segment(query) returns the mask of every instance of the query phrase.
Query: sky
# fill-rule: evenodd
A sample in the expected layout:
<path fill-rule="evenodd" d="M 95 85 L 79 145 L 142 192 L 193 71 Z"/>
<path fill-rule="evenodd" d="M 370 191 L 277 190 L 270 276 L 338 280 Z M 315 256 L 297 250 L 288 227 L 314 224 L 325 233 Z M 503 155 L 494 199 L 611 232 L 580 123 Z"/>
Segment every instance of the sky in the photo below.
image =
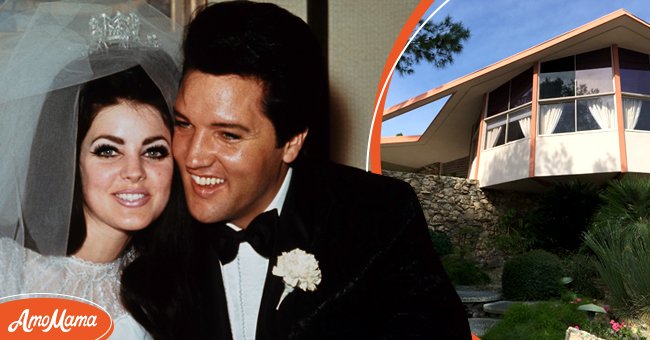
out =
<path fill-rule="evenodd" d="M 453 64 L 443 69 L 437 69 L 425 62 L 416 66 L 414 74 L 401 76 L 396 72 L 389 85 L 386 102 L 387 108 L 473 72 L 560 35 L 617 10 L 623 8 L 644 21 L 650 22 L 650 1 L 645 0 L 461 0 L 450 0 L 430 19 L 435 22 L 442 21 L 446 15 L 450 15 L 454 21 L 459 21 L 470 30 L 470 37 L 464 44 L 464 50 L 456 56 Z M 382 123 L 382 136 L 394 136 L 398 133 L 408 136 L 422 134 L 444 102 L 437 101 Z M 445 3 L 445 0 L 436 0 L 423 18 Z"/>

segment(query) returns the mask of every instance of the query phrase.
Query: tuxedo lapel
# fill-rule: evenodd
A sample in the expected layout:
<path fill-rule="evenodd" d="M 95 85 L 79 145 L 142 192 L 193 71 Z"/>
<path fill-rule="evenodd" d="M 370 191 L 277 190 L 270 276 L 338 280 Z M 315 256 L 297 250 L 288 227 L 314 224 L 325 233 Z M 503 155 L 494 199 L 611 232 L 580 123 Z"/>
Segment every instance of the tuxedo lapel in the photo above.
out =
<path fill-rule="evenodd" d="M 299 296 L 304 296 L 303 292 L 297 289 L 287 295 L 278 307 L 285 285 L 282 278 L 272 274 L 272 269 L 277 263 L 277 258 L 284 252 L 288 252 L 296 248 L 301 249 L 309 253 L 314 253 L 314 238 L 320 225 L 326 221 L 331 204 L 328 200 L 321 202 L 313 199 L 319 190 L 314 188 L 318 185 L 311 181 L 310 175 L 299 169 L 294 169 L 291 182 L 280 216 L 275 238 L 273 255 L 269 260 L 266 279 L 257 324 L 257 339 L 284 338 L 291 323 L 300 317 L 295 308 L 291 308 L 292 302 L 301 303 L 295 299 Z M 312 292 L 304 294 L 315 294 Z"/>
<path fill-rule="evenodd" d="M 277 257 L 272 257 L 269 260 L 263 292 L 257 322 L 256 339 L 273 339 L 277 338 L 277 324 L 276 320 L 277 314 L 276 308 L 284 288 L 284 284 L 281 278 L 272 274 L 272 269 L 275 265 L 277 261 Z"/>
<path fill-rule="evenodd" d="M 208 324 L 204 326 L 207 330 L 206 334 L 211 334 L 210 338 L 217 339 L 232 339 L 227 303 L 221 270 L 217 252 L 211 244 L 206 247 L 208 250 L 208 257 L 209 278 L 203 282 L 205 292 L 208 298 L 204 305 L 208 306 L 204 312 L 207 313 L 206 319 L 212 321 Z M 208 230 L 208 237 L 205 239 L 209 242 L 214 242 L 213 234 L 213 230 Z M 206 226 L 204 225 L 200 228 L 212 228 L 225 227 L 222 225 L 214 225 Z"/>
<path fill-rule="evenodd" d="M 277 263 L 278 256 L 282 253 L 298 247 L 304 247 L 308 242 L 308 233 L 304 226 L 303 220 L 296 212 L 294 205 L 296 198 L 296 182 L 294 176 L 289 188 L 276 229 L 272 255 L 269 259 L 263 293 L 258 316 L 256 336 L 257 339 L 271 339 L 278 338 L 278 320 L 277 318 L 279 310 L 278 305 L 284 289 L 284 283 L 281 277 L 272 274 L 272 269 Z"/>

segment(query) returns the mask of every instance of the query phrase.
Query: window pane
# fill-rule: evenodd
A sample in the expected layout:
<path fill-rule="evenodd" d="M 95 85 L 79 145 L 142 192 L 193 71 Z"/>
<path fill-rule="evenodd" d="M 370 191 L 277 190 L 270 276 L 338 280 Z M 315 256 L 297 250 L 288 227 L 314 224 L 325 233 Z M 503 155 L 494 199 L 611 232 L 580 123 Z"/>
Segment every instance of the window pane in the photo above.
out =
<path fill-rule="evenodd" d="M 638 52 L 621 48 L 619 48 L 619 60 L 621 69 L 642 70 L 650 71 L 650 61 L 648 55 Z"/>
<path fill-rule="evenodd" d="M 641 130 L 650 131 L 650 101 L 644 100 L 642 103 L 640 110 L 638 110 L 638 116 L 636 120 L 636 124 L 632 126 L 630 125 L 625 126 L 631 126 L 630 128 L 636 130 Z M 625 107 L 623 109 L 626 115 L 626 120 L 627 118 L 628 112 Z"/>
<path fill-rule="evenodd" d="M 623 92 L 633 93 L 644 94 L 650 95 L 650 70 L 643 70 L 621 69 L 621 87 Z"/>
<path fill-rule="evenodd" d="M 574 71 L 574 56 L 570 56 L 545 62 L 541 63 L 540 68 L 540 73 L 550 73 L 557 72 Z"/>
<path fill-rule="evenodd" d="M 613 92 L 613 83 L 612 68 L 602 68 L 604 69 L 581 70 L 576 72 L 576 80 L 577 84 L 576 93 L 578 95 L 583 95 Z"/>
<path fill-rule="evenodd" d="M 489 93 L 488 101 L 487 118 L 501 112 L 508 110 L 509 90 L 510 83 L 507 82 L 495 90 Z"/>
<path fill-rule="evenodd" d="M 650 131 L 650 109 L 646 109 L 642 111 L 642 112 L 638 122 L 635 128 L 635 130 L 641 130 Z"/>
<path fill-rule="evenodd" d="M 575 115 L 574 114 L 574 101 L 569 102 L 553 104 L 540 105 L 540 121 L 539 119 L 540 135 L 564 132 L 571 132 L 575 131 L 574 126 Z"/>
<path fill-rule="evenodd" d="M 502 126 L 502 128 L 500 132 L 496 143 L 495 146 L 503 145 L 505 142 L 505 126 Z"/>
<path fill-rule="evenodd" d="M 575 71 L 570 71 L 568 72 L 562 72 L 545 74 L 540 76 L 540 97 L 541 99 L 573 96 L 575 92 L 574 87 L 575 87 L 574 83 Z"/>
<path fill-rule="evenodd" d="M 576 94 L 580 95 L 595 94 L 613 91 L 613 77 L 611 65 L 610 48 L 603 49 L 576 55 Z"/>
<path fill-rule="evenodd" d="M 515 112 L 508 114 L 508 120 L 509 122 L 507 134 L 507 141 L 511 141 L 528 137 L 530 135 L 531 113 L 531 107 L 529 106 Z"/>
<path fill-rule="evenodd" d="M 625 129 L 635 129 L 639 121 L 640 115 L 642 111 L 647 104 L 644 105 L 644 101 L 640 99 L 627 97 L 623 97 L 623 105 L 622 103 L 623 110 L 623 114 Z"/>
<path fill-rule="evenodd" d="M 496 146 L 503 145 L 505 142 L 505 125 L 503 125 L 492 129 L 488 129 L 487 131 L 486 142 L 486 149 L 488 149 Z"/>
<path fill-rule="evenodd" d="M 650 94 L 650 60 L 648 55 L 634 51 L 619 48 L 619 59 L 621 71 L 621 83 L 622 91 L 625 92 L 645 94 Z"/>
<path fill-rule="evenodd" d="M 573 96 L 575 92 L 575 85 L 574 56 L 563 58 L 542 63 L 541 65 L 540 80 L 540 98 L 553 98 L 569 96 Z"/>
<path fill-rule="evenodd" d="M 525 137 L 520 126 L 519 121 L 514 121 L 509 123 L 508 124 L 507 140 L 508 142 L 524 138 Z"/>
<path fill-rule="evenodd" d="M 611 68 L 611 55 L 610 48 L 599 49 L 601 50 L 592 51 L 576 55 L 576 70 L 583 70 L 605 68 Z"/>
<path fill-rule="evenodd" d="M 487 124 L 487 128 L 486 141 L 485 148 L 487 149 L 496 146 L 501 145 L 505 143 L 506 117 L 502 116 L 495 119 L 490 120 Z"/>
<path fill-rule="evenodd" d="M 577 103 L 577 130 L 579 131 L 603 129 L 609 129 L 613 128 L 614 116 L 614 111 L 613 98 L 609 96 L 607 97 L 603 97 L 586 100 L 579 100 Z"/>
<path fill-rule="evenodd" d="M 574 103 L 572 102 L 570 103 L 565 103 L 563 106 L 563 111 L 555 128 L 552 133 L 575 132 L 575 112 Z"/>
<path fill-rule="evenodd" d="M 518 107 L 519 106 L 532 101 L 532 80 L 533 70 L 534 69 L 530 68 L 512 79 L 511 84 L 510 104 L 510 108 Z"/>

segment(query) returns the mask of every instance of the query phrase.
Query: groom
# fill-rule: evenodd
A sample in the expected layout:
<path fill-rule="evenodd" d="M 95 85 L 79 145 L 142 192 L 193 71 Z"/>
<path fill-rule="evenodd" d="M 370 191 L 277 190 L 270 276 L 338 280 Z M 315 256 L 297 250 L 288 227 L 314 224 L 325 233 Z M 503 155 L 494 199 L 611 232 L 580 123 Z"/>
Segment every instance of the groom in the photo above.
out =
<path fill-rule="evenodd" d="M 197 14 L 187 29 L 184 44 L 184 74 L 176 104 L 176 122 L 173 151 L 181 172 L 189 209 L 194 218 L 201 222 L 209 254 L 205 270 L 210 280 L 201 287 L 210 298 L 203 312 L 212 319 L 205 327 L 218 339 L 350 339 L 405 338 L 470 339 L 470 334 L 463 306 L 432 248 L 423 214 L 413 190 L 406 183 L 348 167 L 309 160 L 309 134 L 312 123 L 327 113 L 327 83 L 322 56 L 315 38 L 302 20 L 274 5 L 243 1 L 212 4 Z"/>

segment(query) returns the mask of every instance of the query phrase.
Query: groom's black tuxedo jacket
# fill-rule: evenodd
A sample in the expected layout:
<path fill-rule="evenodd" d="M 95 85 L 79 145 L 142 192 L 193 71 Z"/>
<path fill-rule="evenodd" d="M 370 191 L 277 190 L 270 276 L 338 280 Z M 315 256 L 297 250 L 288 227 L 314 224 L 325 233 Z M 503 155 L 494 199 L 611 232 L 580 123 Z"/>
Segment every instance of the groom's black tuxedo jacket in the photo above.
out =
<path fill-rule="evenodd" d="M 426 222 L 415 193 L 409 185 L 401 181 L 340 165 L 327 164 L 308 167 L 295 167 L 282 211 L 274 248 L 277 255 L 270 258 L 257 325 L 257 339 L 400 339 L 414 338 L 437 339 L 470 339 L 470 333 L 464 309 L 437 256 L 428 235 Z M 231 339 L 231 334 L 217 251 L 211 250 L 206 255 L 205 270 L 200 287 L 203 300 L 198 307 L 204 318 L 203 333 L 214 339 Z M 271 269 L 276 263 L 278 254 L 298 248 L 315 255 L 322 273 L 322 281 L 313 293 L 296 289 L 286 297 L 276 311 L 284 285 L 281 278 L 271 274 Z M 205 232 L 206 249 L 211 249 L 209 232 Z M 202 229 L 219 226 L 197 226 Z"/>

